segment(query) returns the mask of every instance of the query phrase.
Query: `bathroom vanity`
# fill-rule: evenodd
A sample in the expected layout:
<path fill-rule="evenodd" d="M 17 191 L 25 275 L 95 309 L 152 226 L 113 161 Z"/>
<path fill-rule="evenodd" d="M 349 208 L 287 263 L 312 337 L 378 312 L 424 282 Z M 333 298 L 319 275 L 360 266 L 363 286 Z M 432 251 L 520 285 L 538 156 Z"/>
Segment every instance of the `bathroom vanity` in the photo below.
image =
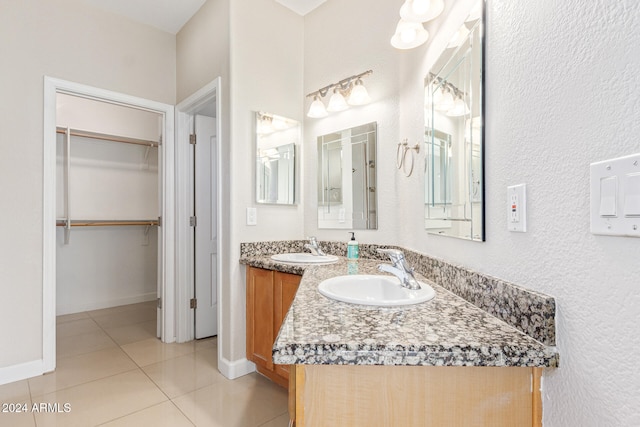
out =
<path fill-rule="evenodd" d="M 240 262 L 249 265 L 248 270 L 278 271 L 297 274 L 304 273 L 294 299 L 272 347 L 274 365 L 295 365 L 290 374 L 290 414 L 298 427 L 336 425 L 365 426 L 420 426 L 445 425 L 541 426 L 541 400 L 539 383 L 543 368 L 558 366 L 558 355 L 554 347 L 543 341 L 554 340 L 555 336 L 535 339 L 420 274 L 416 278 L 434 287 L 436 294 L 434 300 L 410 306 L 381 308 L 343 303 L 322 296 L 317 290 L 319 283 L 328 278 L 350 274 L 380 274 L 376 268 L 382 259 L 360 259 L 355 266 L 342 259 L 335 264 L 319 266 L 300 266 L 274 262 L 267 256 L 245 250 Z M 531 303 L 532 317 L 518 320 L 521 324 L 540 323 L 532 329 L 543 336 L 554 322 L 544 318 L 549 315 L 542 306 L 550 297 L 535 293 L 517 296 L 520 313 L 526 316 L 525 303 Z M 418 272 L 425 269 L 413 260 Z M 511 299 L 513 290 L 503 290 Z M 363 253 L 374 254 L 364 246 Z M 515 292 L 530 292 L 519 287 Z"/>

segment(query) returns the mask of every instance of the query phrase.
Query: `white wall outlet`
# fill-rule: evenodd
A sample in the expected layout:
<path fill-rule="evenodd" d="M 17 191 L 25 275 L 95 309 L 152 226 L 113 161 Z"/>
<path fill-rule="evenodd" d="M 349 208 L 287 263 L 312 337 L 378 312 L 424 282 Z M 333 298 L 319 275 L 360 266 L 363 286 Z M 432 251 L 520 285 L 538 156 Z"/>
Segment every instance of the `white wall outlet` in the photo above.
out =
<path fill-rule="evenodd" d="M 520 232 L 526 232 L 526 184 L 521 184 L 508 187 L 507 201 L 508 205 L 507 216 L 507 227 L 509 231 Z"/>
<path fill-rule="evenodd" d="M 254 207 L 247 207 L 246 210 L 246 224 L 250 226 L 253 226 L 257 225 L 257 209 Z"/>

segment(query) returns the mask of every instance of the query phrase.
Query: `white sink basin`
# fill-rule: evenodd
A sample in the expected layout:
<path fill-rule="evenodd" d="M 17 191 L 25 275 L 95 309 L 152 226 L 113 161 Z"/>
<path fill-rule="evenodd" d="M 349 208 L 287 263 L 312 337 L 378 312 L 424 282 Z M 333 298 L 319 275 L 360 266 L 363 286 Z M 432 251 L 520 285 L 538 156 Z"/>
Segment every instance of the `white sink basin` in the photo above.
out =
<path fill-rule="evenodd" d="M 379 275 L 347 275 L 334 277 L 323 281 L 319 284 L 318 289 L 321 294 L 329 298 L 340 301 L 356 304 L 376 306 L 396 306 L 416 304 L 431 300 L 435 295 L 434 288 L 423 282 L 419 282 L 421 289 L 417 290 L 411 290 L 400 285 L 400 281 L 395 277 Z"/>
<path fill-rule="evenodd" d="M 312 264 L 324 264 L 333 263 L 337 261 L 338 257 L 331 255 L 326 255 L 322 256 L 318 255 L 314 255 L 310 253 L 285 253 L 281 254 L 273 255 L 272 254 L 271 259 L 281 262 L 295 263 Z"/>

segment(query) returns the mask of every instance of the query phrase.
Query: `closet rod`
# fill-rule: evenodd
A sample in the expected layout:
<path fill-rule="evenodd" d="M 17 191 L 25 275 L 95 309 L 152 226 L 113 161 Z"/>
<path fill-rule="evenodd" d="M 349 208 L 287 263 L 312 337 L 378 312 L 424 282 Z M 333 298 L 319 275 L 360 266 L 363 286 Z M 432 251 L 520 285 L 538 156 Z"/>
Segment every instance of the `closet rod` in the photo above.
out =
<path fill-rule="evenodd" d="M 75 129 L 70 129 L 70 135 L 110 141 L 117 142 L 140 145 L 151 147 L 159 147 L 160 143 L 156 141 L 145 140 L 114 135 Z M 57 127 L 56 132 L 61 134 L 65 134 L 68 128 L 61 127 Z"/>
<path fill-rule="evenodd" d="M 159 224 L 157 220 L 124 220 L 120 221 L 98 220 L 94 221 L 82 220 L 71 221 L 70 227 L 82 227 L 105 226 L 158 226 Z M 56 221 L 56 226 L 67 226 L 66 221 L 61 221 Z"/>

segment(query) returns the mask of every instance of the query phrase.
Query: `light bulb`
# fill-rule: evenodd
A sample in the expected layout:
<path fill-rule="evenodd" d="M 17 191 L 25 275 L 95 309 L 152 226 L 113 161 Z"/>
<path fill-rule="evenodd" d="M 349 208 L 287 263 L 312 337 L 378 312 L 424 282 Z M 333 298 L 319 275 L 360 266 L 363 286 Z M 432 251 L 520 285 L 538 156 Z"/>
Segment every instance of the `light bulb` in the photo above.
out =
<path fill-rule="evenodd" d="M 420 23 L 429 21 L 439 16 L 444 9 L 444 0 L 406 0 L 400 9 L 400 15 L 403 20 L 410 22 L 415 22 Z"/>
<path fill-rule="evenodd" d="M 439 103 L 435 106 L 436 109 L 440 111 L 447 111 L 453 108 L 455 102 L 453 96 L 448 88 L 444 88 L 443 90 L 443 94 L 442 98 Z"/>
<path fill-rule="evenodd" d="M 449 109 L 446 113 L 446 115 L 452 117 L 456 117 L 465 115 L 469 113 L 469 109 L 465 102 L 460 98 L 456 98 L 454 103 L 451 109 Z"/>
<path fill-rule="evenodd" d="M 322 118 L 328 115 L 327 111 L 319 96 L 315 94 L 314 100 L 310 106 L 307 116 L 311 118 Z"/>
<path fill-rule="evenodd" d="M 331 112 L 335 112 L 342 111 L 348 108 L 347 102 L 342 94 L 340 93 L 338 88 L 335 88 L 333 94 L 330 99 L 327 107 L 327 111 Z"/>
<path fill-rule="evenodd" d="M 367 90 L 363 84 L 362 79 L 357 79 L 349 97 L 348 102 L 351 105 L 362 105 L 367 104 L 371 100 Z"/>
<path fill-rule="evenodd" d="M 396 31 L 394 35 L 391 39 L 392 46 L 398 49 L 410 49 L 421 45 L 426 42 L 429 36 L 428 32 L 424 28 L 422 24 L 418 22 L 411 22 L 400 20 L 396 28 Z"/>

